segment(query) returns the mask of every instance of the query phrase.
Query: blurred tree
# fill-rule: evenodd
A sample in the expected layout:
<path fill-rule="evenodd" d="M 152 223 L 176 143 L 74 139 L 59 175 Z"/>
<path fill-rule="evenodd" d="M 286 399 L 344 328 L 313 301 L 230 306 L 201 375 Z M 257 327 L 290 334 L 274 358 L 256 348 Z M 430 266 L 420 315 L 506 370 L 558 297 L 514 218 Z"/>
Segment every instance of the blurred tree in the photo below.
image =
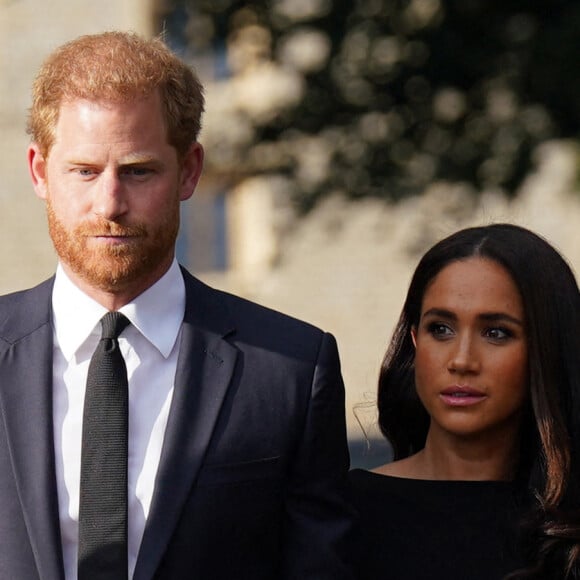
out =
<path fill-rule="evenodd" d="M 208 117 L 204 138 L 211 170 L 240 177 L 259 174 L 285 176 L 302 210 L 310 209 L 322 195 L 339 191 L 351 197 L 376 196 L 394 199 L 419 192 L 435 180 L 470 182 L 476 191 L 493 188 L 513 194 L 530 168 L 532 150 L 545 139 L 577 136 L 580 125 L 580 82 L 573 73 L 580 58 L 580 2 L 576 0 L 277 0 L 266 1 L 204 0 L 165 0 L 161 14 L 168 40 L 195 59 L 207 54 L 219 55 L 216 80 L 208 88 Z"/>

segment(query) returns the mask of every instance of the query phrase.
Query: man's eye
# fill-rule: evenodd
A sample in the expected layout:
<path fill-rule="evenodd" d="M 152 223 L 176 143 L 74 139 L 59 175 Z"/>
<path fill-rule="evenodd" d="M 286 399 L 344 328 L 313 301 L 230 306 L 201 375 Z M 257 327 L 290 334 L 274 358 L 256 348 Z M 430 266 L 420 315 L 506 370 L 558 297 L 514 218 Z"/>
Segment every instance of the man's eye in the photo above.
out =
<path fill-rule="evenodd" d="M 130 167 L 123 170 L 123 174 L 130 176 L 139 177 L 143 177 L 149 175 L 152 171 L 151 169 L 144 167 Z"/>

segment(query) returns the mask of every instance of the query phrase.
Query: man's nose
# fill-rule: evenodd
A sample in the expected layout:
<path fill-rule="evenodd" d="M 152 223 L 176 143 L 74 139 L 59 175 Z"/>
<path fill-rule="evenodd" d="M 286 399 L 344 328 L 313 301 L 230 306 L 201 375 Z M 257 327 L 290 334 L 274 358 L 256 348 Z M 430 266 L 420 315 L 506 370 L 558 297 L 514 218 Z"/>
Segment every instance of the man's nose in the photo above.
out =
<path fill-rule="evenodd" d="M 126 191 L 121 177 L 115 171 L 103 171 L 100 176 L 94 192 L 93 207 L 93 213 L 108 220 L 114 220 L 125 213 L 128 209 Z"/>

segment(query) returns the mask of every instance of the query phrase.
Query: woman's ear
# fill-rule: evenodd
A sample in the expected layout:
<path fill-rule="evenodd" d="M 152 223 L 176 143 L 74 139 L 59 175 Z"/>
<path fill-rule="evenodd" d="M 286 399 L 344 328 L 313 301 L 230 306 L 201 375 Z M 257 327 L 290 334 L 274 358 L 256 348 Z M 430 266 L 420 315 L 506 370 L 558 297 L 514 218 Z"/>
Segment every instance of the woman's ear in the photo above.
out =
<path fill-rule="evenodd" d="M 417 337 L 417 330 L 415 325 L 414 324 L 411 328 L 410 332 L 413 344 L 416 349 L 417 343 L 416 341 Z"/>

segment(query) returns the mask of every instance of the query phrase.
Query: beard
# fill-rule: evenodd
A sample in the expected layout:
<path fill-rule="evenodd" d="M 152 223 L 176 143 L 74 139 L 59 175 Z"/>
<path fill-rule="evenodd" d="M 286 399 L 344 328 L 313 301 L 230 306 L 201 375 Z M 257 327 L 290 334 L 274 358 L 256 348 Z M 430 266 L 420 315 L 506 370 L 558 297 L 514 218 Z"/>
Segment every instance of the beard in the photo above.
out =
<path fill-rule="evenodd" d="M 107 292 L 119 292 L 131 287 L 142 280 L 146 280 L 166 262 L 169 264 L 173 254 L 179 227 L 179 200 L 168 207 L 163 218 L 154 225 L 138 224 L 128 225 L 104 219 L 95 219 L 81 224 L 75 228 L 69 230 L 57 216 L 49 197 L 47 201 L 47 213 L 49 234 L 60 260 L 76 274 L 91 286 Z M 90 239 L 100 235 L 126 236 L 133 237 L 127 243 L 117 244 L 92 244 Z M 160 271 L 159 277 L 165 272 Z"/>

